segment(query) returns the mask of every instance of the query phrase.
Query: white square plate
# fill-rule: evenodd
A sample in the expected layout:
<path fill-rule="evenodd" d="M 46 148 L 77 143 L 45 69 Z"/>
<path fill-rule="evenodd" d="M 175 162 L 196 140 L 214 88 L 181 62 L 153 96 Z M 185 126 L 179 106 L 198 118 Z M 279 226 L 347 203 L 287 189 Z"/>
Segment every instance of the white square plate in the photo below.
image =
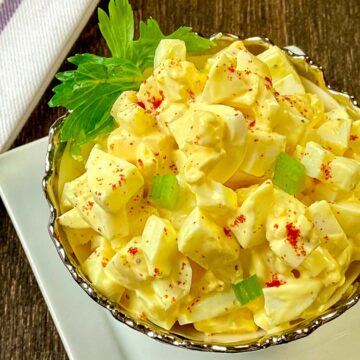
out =
<path fill-rule="evenodd" d="M 49 210 L 41 188 L 41 182 L 44 171 L 44 160 L 47 147 L 47 137 L 18 148 L 0 156 L 0 194 L 9 213 L 56 326 L 71 360 L 113 359 L 122 360 L 157 360 L 162 359 L 181 360 L 187 357 L 192 360 L 212 360 L 216 359 L 239 360 L 247 359 L 252 360 L 307 360 L 358 359 L 360 351 L 360 305 L 355 306 L 337 319 L 323 326 L 310 336 L 292 343 L 275 347 L 258 352 L 238 354 L 201 353 L 177 348 L 157 342 L 131 329 L 112 318 L 108 312 L 88 297 L 74 281 L 62 263 L 48 234 L 47 229 Z"/>

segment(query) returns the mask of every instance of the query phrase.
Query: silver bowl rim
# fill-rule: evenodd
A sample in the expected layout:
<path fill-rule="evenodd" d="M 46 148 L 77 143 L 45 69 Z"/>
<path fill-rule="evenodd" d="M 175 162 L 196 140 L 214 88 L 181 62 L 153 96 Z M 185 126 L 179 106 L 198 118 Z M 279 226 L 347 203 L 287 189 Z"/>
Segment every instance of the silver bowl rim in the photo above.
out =
<path fill-rule="evenodd" d="M 206 352 L 235 353 L 250 352 L 264 349 L 276 345 L 288 343 L 308 336 L 321 326 L 333 320 L 355 305 L 360 299 L 360 293 L 355 294 L 348 300 L 334 309 L 330 308 L 322 315 L 308 321 L 305 325 L 277 334 L 268 334 L 259 339 L 252 340 L 251 343 L 238 345 L 234 344 L 211 344 L 196 340 L 191 340 L 183 336 L 169 332 L 155 325 L 152 328 L 148 325 L 137 321 L 120 311 L 118 306 L 107 299 L 96 290 L 88 280 L 84 279 L 82 275 L 67 255 L 64 247 L 55 234 L 55 223 L 57 216 L 57 211 L 52 202 L 47 190 L 47 184 L 53 173 L 52 163 L 53 157 L 53 151 L 55 147 L 54 136 L 61 126 L 67 114 L 65 114 L 57 119 L 50 128 L 49 133 L 49 140 L 45 162 L 45 174 L 42 180 L 42 188 L 50 209 L 50 216 L 48 224 L 48 230 L 51 238 L 62 261 L 74 279 L 83 290 L 97 303 L 108 310 L 114 318 L 127 326 L 160 342 L 169 344 L 177 347 Z M 330 92 L 333 94 L 341 95 L 348 99 L 354 107 L 359 108 L 358 104 L 354 97 L 345 91 L 340 91 L 336 90 L 326 81 L 322 67 L 311 60 L 305 53 L 299 55 L 286 47 L 281 48 L 291 57 L 303 60 L 313 68 L 321 71 L 326 85 Z M 256 36 L 243 39 L 245 41 L 258 41 L 273 45 L 275 44 L 267 37 Z M 235 39 L 241 38 L 233 34 L 219 32 L 212 35 L 209 39 L 217 39 L 221 37 L 225 37 Z"/>

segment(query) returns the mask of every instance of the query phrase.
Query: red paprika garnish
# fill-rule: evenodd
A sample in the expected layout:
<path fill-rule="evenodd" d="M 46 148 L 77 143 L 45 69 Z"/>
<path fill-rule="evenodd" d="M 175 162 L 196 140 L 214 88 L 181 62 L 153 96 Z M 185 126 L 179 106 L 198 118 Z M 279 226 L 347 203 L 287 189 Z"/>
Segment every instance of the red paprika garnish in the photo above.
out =
<path fill-rule="evenodd" d="M 136 247 L 131 247 L 128 249 L 128 253 L 132 255 L 134 255 L 138 252 L 138 248 Z"/>
<path fill-rule="evenodd" d="M 194 101 L 195 97 L 195 96 L 194 92 L 190 89 L 187 90 L 187 91 L 189 95 L 191 101 Z"/>
<path fill-rule="evenodd" d="M 293 248 L 299 257 L 300 255 L 305 256 L 306 254 L 302 243 L 300 246 L 298 241 L 300 236 L 300 229 L 296 228 L 292 223 L 287 223 L 286 226 L 287 236 L 287 240 Z"/>
<path fill-rule="evenodd" d="M 272 81 L 270 77 L 266 76 L 264 77 L 265 81 L 267 81 L 272 87 Z"/>
<path fill-rule="evenodd" d="M 248 129 L 254 128 L 253 127 L 256 125 L 256 121 L 254 120 L 248 123 Z"/>
<path fill-rule="evenodd" d="M 332 177 L 330 167 L 330 161 L 326 162 L 328 163 L 323 163 L 321 166 L 320 170 L 321 170 L 324 176 L 325 180 L 329 180 Z"/>
<path fill-rule="evenodd" d="M 102 262 L 101 263 L 102 267 L 105 268 L 106 267 L 108 263 L 108 259 L 107 258 L 103 258 Z"/>
<path fill-rule="evenodd" d="M 151 98 L 151 102 L 153 106 L 153 107 L 155 110 L 160 107 L 164 99 L 164 96 L 163 91 L 160 91 L 160 95 L 161 97 L 162 98 L 158 99 L 154 97 Z"/>
<path fill-rule="evenodd" d="M 243 223 L 247 220 L 246 219 L 245 215 L 241 214 L 238 216 L 237 216 L 233 222 L 233 223 L 230 224 L 231 227 L 236 227 L 238 224 Z"/>
<path fill-rule="evenodd" d="M 297 246 L 297 242 L 300 235 L 300 229 L 298 229 L 291 223 L 287 223 L 286 225 L 287 235 L 287 239 L 293 247 Z"/>
<path fill-rule="evenodd" d="M 271 90 L 273 85 L 272 82 L 271 78 L 267 76 L 265 76 L 265 86 L 267 90 Z"/>
<path fill-rule="evenodd" d="M 226 227 L 223 228 L 223 229 L 225 236 L 230 237 L 232 237 L 232 233 L 230 229 Z"/>
<path fill-rule="evenodd" d="M 275 273 L 276 274 L 272 274 L 272 278 L 271 281 L 267 282 L 265 282 L 266 287 L 278 287 L 285 284 L 286 282 L 286 281 L 278 279 L 278 275 Z"/>
<path fill-rule="evenodd" d="M 233 73 L 235 72 L 235 68 L 233 64 L 231 64 L 228 68 L 229 71 Z"/>
<path fill-rule="evenodd" d="M 145 105 L 142 101 L 138 101 L 137 104 L 138 105 L 144 109 L 145 109 Z"/>
<path fill-rule="evenodd" d="M 291 271 L 293 275 L 296 279 L 300 277 L 300 274 L 299 270 L 295 269 L 292 269 Z"/>

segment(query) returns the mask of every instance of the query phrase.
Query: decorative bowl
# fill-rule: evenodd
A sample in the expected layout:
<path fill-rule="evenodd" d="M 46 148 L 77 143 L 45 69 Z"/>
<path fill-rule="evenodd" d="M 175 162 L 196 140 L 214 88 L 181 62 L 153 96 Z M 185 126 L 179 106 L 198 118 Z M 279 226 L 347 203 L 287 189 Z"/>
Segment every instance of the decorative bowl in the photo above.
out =
<path fill-rule="evenodd" d="M 167 331 L 148 321 L 135 319 L 124 309 L 107 299 L 98 292 L 80 271 L 75 257 L 71 251 L 66 238 L 56 221 L 59 211 L 59 196 L 57 192 L 57 180 L 60 160 L 66 145 L 60 141 L 60 130 L 66 114 L 57 120 L 50 128 L 48 149 L 46 159 L 46 169 L 42 184 L 50 209 L 50 216 L 48 230 L 62 261 L 80 287 L 96 302 L 108 310 L 116 320 L 121 322 L 133 329 L 161 342 L 188 349 L 211 352 L 233 353 L 254 351 L 293 341 L 307 336 L 324 324 L 338 317 L 358 302 L 360 298 L 360 283 L 358 278 L 353 282 L 351 291 L 334 305 L 319 316 L 310 319 L 297 321 L 291 328 L 278 333 L 267 334 L 262 330 L 250 336 L 229 335 L 205 336 L 200 337 L 190 332 L 185 334 L 179 326 Z M 322 67 L 316 64 L 305 54 L 299 49 L 293 46 L 282 48 L 299 74 L 306 78 L 320 87 L 345 107 L 349 113 L 360 117 L 360 109 L 354 97 L 343 91 L 337 91 L 330 86 L 325 79 Z M 259 37 L 253 37 L 243 40 L 248 49 L 255 54 L 274 44 L 267 38 Z M 239 38 L 231 34 L 216 33 L 210 38 L 226 42 L 232 41 Z"/>

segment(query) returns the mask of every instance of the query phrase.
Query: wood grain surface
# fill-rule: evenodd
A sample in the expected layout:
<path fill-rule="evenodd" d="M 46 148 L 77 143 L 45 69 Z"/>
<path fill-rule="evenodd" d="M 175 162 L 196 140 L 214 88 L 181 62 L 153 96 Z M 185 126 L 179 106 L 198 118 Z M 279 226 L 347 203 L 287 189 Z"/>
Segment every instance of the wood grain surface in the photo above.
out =
<path fill-rule="evenodd" d="M 359 99 L 360 95 L 360 28 L 359 24 L 360 12 L 360 0 L 202 0 L 131 0 L 136 19 L 145 19 L 151 16 L 158 20 L 165 34 L 171 32 L 183 24 L 192 26 L 195 31 L 207 36 L 218 31 L 234 33 L 244 37 L 256 35 L 266 35 L 280 46 L 295 44 L 303 49 L 317 62 L 323 65 L 328 81 L 338 89 L 345 89 Z M 67 359 L 67 356 L 14 229 L 2 202 L 0 202 L 0 359 Z M 47 103 L 51 96 L 51 89 L 56 82 L 53 81 L 12 146 L 15 147 L 32 141 L 46 135 L 50 125 L 64 110 L 48 108 Z M 69 54 L 89 52 L 101 55 L 108 54 L 97 27 L 97 18 L 94 14 Z M 101 1 L 100 6 L 105 8 L 108 1 Z M 61 69 L 69 67 L 65 62 Z"/>

